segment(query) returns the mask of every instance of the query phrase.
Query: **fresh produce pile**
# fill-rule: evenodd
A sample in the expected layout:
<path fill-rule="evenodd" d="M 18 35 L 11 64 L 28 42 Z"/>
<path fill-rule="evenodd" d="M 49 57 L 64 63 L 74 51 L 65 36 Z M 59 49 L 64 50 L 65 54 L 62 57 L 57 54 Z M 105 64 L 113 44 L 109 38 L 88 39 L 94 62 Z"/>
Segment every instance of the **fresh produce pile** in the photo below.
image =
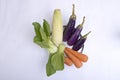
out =
<path fill-rule="evenodd" d="M 73 64 L 78 68 L 80 68 L 83 64 L 83 62 L 87 62 L 88 58 L 89 57 L 81 52 L 83 52 L 84 44 L 86 40 L 88 35 L 91 31 L 90 31 L 84 35 L 81 34 L 82 28 L 83 30 L 83 25 L 85 21 L 85 17 L 83 17 L 83 22 L 76 27 L 75 26 L 76 21 L 75 8 L 73 3 L 72 15 L 70 17 L 67 25 L 63 26 L 62 19 L 61 10 L 59 9 L 55 9 L 54 11 L 52 23 L 52 33 L 50 30 L 50 26 L 47 20 L 43 19 L 43 25 L 41 26 L 38 22 L 34 22 L 32 23 L 34 27 L 35 33 L 36 34 L 34 38 L 34 43 L 38 44 L 41 48 L 45 48 L 49 53 L 49 57 L 48 61 L 46 65 L 46 72 L 47 76 L 51 76 L 53 74 L 57 72 L 55 71 L 59 71 L 64 69 L 64 63 L 69 66 L 71 66 Z M 66 42 L 69 46 L 71 46 L 73 47 L 71 48 L 67 46 L 66 48 L 66 45 L 62 42 Z M 80 50 L 82 51 L 79 51 Z"/>

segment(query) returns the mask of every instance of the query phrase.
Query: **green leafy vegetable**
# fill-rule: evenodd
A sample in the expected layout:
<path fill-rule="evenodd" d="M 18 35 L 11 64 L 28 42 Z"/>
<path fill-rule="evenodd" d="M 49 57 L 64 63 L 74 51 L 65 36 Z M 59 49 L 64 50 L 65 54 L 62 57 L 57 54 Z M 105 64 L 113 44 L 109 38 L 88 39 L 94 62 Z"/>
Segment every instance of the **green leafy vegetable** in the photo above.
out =
<path fill-rule="evenodd" d="M 44 31 L 46 34 L 46 36 L 50 37 L 50 26 L 48 22 L 44 19 L 43 25 Z"/>
<path fill-rule="evenodd" d="M 65 46 L 61 44 L 60 44 L 58 48 L 58 51 L 52 56 L 51 60 L 52 66 L 53 64 L 54 69 L 59 70 L 63 70 L 64 68 L 64 50 Z"/>
<path fill-rule="evenodd" d="M 63 70 L 64 68 L 64 48 L 65 46 L 61 44 L 57 47 L 53 42 L 51 39 L 50 31 L 50 27 L 47 21 L 45 20 L 44 19 L 43 26 L 42 28 L 41 25 L 37 22 L 33 22 L 34 30 L 35 30 L 35 34 L 36 34 L 34 38 L 34 43 L 35 43 L 41 47 L 42 48 L 44 48 L 48 50 L 50 54 L 49 57 L 48 61 L 46 65 L 46 72 L 47 76 L 51 76 L 52 74 L 56 73 L 57 70 Z M 59 37 L 58 35 L 57 37 Z"/>
<path fill-rule="evenodd" d="M 49 57 L 48 61 L 46 65 L 46 70 L 47 76 L 49 76 L 55 73 L 56 73 L 56 71 L 51 63 L 51 59 L 54 54 L 50 54 Z"/>
<path fill-rule="evenodd" d="M 57 50 L 57 48 L 49 38 L 48 40 L 48 44 L 49 42 L 48 46 L 50 47 L 47 48 L 48 50 L 51 54 L 56 52 Z"/>
<path fill-rule="evenodd" d="M 47 43 L 44 41 L 40 41 L 39 37 L 35 36 L 34 39 L 34 43 L 35 43 L 41 47 L 42 48 L 48 48 L 49 47 Z"/>
<path fill-rule="evenodd" d="M 42 40 L 47 41 L 48 38 L 47 38 L 46 34 L 41 26 L 40 31 L 40 32 L 42 39 Z"/>
<path fill-rule="evenodd" d="M 46 65 L 46 70 L 47 76 L 49 76 L 55 73 L 56 73 L 57 70 L 63 70 L 64 68 L 64 50 L 65 46 L 61 44 L 60 44 L 58 48 L 57 52 L 54 53 L 49 55 L 49 59 L 47 64 Z"/>
<path fill-rule="evenodd" d="M 40 46 L 41 48 L 45 48 L 51 53 L 55 53 L 57 50 L 57 48 L 53 43 L 50 38 L 50 36 L 47 36 L 45 31 L 47 30 L 44 31 L 40 24 L 37 22 L 33 22 L 33 25 L 35 30 L 36 36 L 34 38 L 34 42 Z M 48 27 L 50 27 L 49 25 Z"/>
<path fill-rule="evenodd" d="M 52 58 L 51 61 L 53 66 L 55 70 L 63 70 L 64 68 L 64 55 L 62 54 L 55 53 Z"/>
<path fill-rule="evenodd" d="M 33 25 L 34 25 L 34 29 L 36 34 L 34 42 L 37 38 L 37 42 L 38 40 L 41 41 L 42 41 L 42 38 L 40 32 L 41 25 L 37 22 L 34 22 Z"/>

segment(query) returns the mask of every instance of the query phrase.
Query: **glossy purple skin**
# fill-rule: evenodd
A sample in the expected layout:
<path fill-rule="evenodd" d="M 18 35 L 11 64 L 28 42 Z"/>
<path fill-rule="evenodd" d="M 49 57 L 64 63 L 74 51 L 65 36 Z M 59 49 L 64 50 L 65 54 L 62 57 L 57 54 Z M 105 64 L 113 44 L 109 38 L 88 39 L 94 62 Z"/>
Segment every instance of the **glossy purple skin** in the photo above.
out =
<path fill-rule="evenodd" d="M 81 38 L 73 45 L 72 49 L 76 51 L 78 51 L 84 44 L 86 40 L 86 38 Z"/>
<path fill-rule="evenodd" d="M 63 32 L 63 41 L 68 41 L 68 40 L 73 32 L 76 21 L 76 19 L 72 19 L 70 18 L 68 23 Z"/>
<path fill-rule="evenodd" d="M 74 29 L 73 33 L 69 40 L 68 40 L 67 44 L 70 46 L 74 45 L 77 40 L 78 40 L 79 36 L 81 36 L 81 32 L 83 28 L 83 26 L 82 28 L 79 24 L 78 27 Z"/>
<path fill-rule="evenodd" d="M 67 43 L 70 47 L 71 46 L 75 44 L 75 43 L 78 39 L 78 37 L 79 37 L 81 32 L 83 28 L 81 28 L 77 27 L 77 28 L 70 38 L 69 39 Z"/>
<path fill-rule="evenodd" d="M 74 28 L 72 32 L 72 35 L 76 30 L 76 28 Z"/>

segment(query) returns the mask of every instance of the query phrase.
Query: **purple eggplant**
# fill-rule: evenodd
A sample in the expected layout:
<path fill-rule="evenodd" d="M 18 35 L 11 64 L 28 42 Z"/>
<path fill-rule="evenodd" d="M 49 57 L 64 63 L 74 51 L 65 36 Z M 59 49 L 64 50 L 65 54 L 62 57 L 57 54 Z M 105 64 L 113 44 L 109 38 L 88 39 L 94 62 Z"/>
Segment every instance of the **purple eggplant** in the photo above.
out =
<path fill-rule="evenodd" d="M 68 40 L 73 32 L 73 31 L 75 28 L 74 29 L 76 21 L 76 16 L 74 12 L 75 10 L 74 11 L 75 8 L 73 3 L 73 5 L 72 14 L 69 19 L 69 21 L 65 28 L 63 32 L 63 41 L 68 41 Z"/>
<path fill-rule="evenodd" d="M 89 33 L 91 33 L 91 31 L 88 32 L 88 33 L 84 35 L 79 39 L 77 41 L 73 46 L 72 49 L 76 51 L 78 51 L 84 44 L 86 40 Z"/>
<path fill-rule="evenodd" d="M 83 17 L 83 20 L 81 24 L 77 26 L 77 28 L 76 29 L 67 42 L 68 45 L 71 46 L 75 44 L 75 43 L 78 39 L 78 38 L 81 34 L 82 28 L 83 30 L 83 25 L 85 21 L 85 17 Z"/>

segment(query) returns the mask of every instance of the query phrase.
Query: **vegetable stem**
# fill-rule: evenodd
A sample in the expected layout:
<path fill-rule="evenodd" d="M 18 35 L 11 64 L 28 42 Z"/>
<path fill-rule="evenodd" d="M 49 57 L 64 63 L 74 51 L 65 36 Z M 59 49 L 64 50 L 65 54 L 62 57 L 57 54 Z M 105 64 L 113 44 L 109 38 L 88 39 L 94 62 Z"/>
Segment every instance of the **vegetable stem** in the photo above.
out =
<path fill-rule="evenodd" d="M 84 15 L 82 22 L 79 26 L 79 28 L 82 28 L 85 21 L 85 17 Z"/>
<path fill-rule="evenodd" d="M 69 17 L 72 18 L 76 19 L 75 10 L 75 5 L 73 3 L 72 7 L 73 5 L 72 10 L 72 15 Z"/>
<path fill-rule="evenodd" d="M 73 3 L 72 7 L 73 5 L 72 15 L 75 15 L 74 10 L 75 12 L 75 5 Z"/>
<path fill-rule="evenodd" d="M 87 38 L 87 37 L 91 32 L 90 30 L 89 32 L 85 34 L 82 38 Z"/>

